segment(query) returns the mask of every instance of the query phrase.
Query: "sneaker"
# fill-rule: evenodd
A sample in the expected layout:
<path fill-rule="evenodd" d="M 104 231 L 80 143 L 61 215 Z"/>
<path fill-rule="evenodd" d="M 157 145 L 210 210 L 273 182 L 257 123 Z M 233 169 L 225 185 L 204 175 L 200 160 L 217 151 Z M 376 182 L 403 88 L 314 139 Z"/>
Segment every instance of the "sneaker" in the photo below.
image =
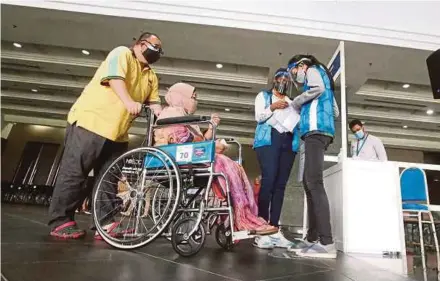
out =
<path fill-rule="evenodd" d="M 71 221 L 66 223 L 65 223 L 57 227 L 50 232 L 50 235 L 54 237 L 66 239 L 78 239 L 84 237 L 86 233 L 85 230 L 83 230 L 79 229 L 75 221 Z"/>
<path fill-rule="evenodd" d="M 302 251 L 310 247 L 316 243 L 317 242 L 310 242 L 306 239 L 295 239 L 292 241 L 292 245 L 287 248 L 287 251 L 297 253 Z"/>
<path fill-rule="evenodd" d="M 288 248 L 294 244 L 293 242 L 285 238 L 282 232 L 280 231 L 278 231 L 278 232 L 274 234 L 269 236 L 274 247 L 281 248 Z"/>
<path fill-rule="evenodd" d="M 333 244 L 323 245 L 319 242 L 318 242 L 307 248 L 297 253 L 298 256 L 304 257 L 317 258 L 336 259 L 337 255 L 337 251 L 333 242 Z"/>
<path fill-rule="evenodd" d="M 253 245 L 261 249 L 273 249 L 274 247 L 274 245 L 270 236 L 257 236 L 254 241 Z"/>

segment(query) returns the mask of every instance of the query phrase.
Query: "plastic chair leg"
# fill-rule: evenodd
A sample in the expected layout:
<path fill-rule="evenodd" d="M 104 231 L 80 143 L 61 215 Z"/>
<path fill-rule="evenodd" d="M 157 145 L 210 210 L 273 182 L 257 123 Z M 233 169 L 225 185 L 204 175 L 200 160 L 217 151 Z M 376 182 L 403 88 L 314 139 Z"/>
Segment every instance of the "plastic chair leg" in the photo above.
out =
<path fill-rule="evenodd" d="M 436 229 L 434 219 L 431 212 L 429 212 L 429 216 L 431 223 L 432 231 L 434 238 L 434 242 L 436 250 L 437 264 L 437 272 L 440 273 L 440 264 L 439 266 L 440 261 L 440 257 L 439 244 Z"/>
<path fill-rule="evenodd" d="M 423 220 L 422 213 L 420 212 L 418 212 L 418 216 L 419 232 L 420 243 L 422 260 L 422 266 L 423 270 L 424 280 L 428 280 L 427 279 L 426 258 L 425 255 L 424 238 L 423 231 L 423 225 L 422 218 Z"/>

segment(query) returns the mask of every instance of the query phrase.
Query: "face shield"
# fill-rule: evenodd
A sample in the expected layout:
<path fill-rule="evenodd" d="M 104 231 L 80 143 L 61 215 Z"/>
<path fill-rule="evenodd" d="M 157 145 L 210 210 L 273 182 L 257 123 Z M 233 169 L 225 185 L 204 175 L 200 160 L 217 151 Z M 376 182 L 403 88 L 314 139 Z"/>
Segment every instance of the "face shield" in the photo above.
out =
<path fill-rule="evenodd" d="M 280 71 L 276 73 L 275 72 L 274 78 L 273 89 L 274 89 L 279 93 L 283 95 L 287 95 L 290 94 L 291 85 L 291 81 L 288 72 L 284 71 Z"/>
<path fill-rule="evenodd" d="M 300 61 L 290 63 L 287 68 L 290 80 L 295 86 L 297 90 L 301 89 L 305 81 L 306 75 L 305 69 L 303 68 L 305 60 L 306 61 L 311 61 L 307 58 L 303 58 L 299 60 Z"/>

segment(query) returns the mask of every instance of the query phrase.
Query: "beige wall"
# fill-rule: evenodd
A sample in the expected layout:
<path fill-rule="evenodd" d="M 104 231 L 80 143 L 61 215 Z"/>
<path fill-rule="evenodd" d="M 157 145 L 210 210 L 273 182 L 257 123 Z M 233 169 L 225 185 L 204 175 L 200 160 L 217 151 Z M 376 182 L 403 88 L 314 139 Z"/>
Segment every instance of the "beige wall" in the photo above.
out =
<path fill-rule="evenodd" d="M 404 162 L 419 163 L 424 163 L 424 155 L 423 151 L 411 150 L 400 149 L 392 148 L 386 148 L 387 155 L 389 160 L 392 161 Z"/>
<path fill-rule="evenodd" d="M 34 141 L 50 143 L 60 144 L 60 149 L 61 151 L 64 140 L 65 128 L 59 128 L 40 126 L 17 124 L 12 129 L 8 137 L 8 142 L 5 150 L 2 156 L 1 175 L 2 181 L 11 181 L 14 175 L 17 166 L 20 160 L 22 153 L 27 142 Z M 130 139 L 129 147 L 134 147 L 140 145 L 143 139 L 139 136 L 135 136 Z"/>
<path fill-rule="evenodd" d="M 2 181 L 11 181 L 14 175 L 15 170 L 20 160 L 24 148 L 27 142 L 32 141 L 44 142 L 49 143 L 62 144 L 64 135 L 64 129 L 48 127 L 16 124 L 12 129 L 8 137 L 8 142 L 2 158 Z"/>

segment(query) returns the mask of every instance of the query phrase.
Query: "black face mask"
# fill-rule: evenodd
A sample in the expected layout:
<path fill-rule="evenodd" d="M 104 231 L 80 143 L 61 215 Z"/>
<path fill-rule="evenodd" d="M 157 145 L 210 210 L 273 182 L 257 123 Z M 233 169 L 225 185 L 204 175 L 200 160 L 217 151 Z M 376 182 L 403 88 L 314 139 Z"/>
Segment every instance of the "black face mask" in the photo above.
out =
<path fill-rule="evenodd" d="M 284 82 L 277 82 L 279 81 L 275 82 L 274 81 L 273 88 L 276 89 L 280 94 L 285 95 L 286 95 L 289 89 L 288 90 L 289 86 L 288 88 L 288 83 Z"/>
<path fill-rule="evenodd" d="M 161 56 L 160 51 L 158 51 L 151 49 L 147 47 L 147 48 L 143 53 L 144 58 L 147 60 L 148 64 L 153 64 L 159 60 Z"/>

